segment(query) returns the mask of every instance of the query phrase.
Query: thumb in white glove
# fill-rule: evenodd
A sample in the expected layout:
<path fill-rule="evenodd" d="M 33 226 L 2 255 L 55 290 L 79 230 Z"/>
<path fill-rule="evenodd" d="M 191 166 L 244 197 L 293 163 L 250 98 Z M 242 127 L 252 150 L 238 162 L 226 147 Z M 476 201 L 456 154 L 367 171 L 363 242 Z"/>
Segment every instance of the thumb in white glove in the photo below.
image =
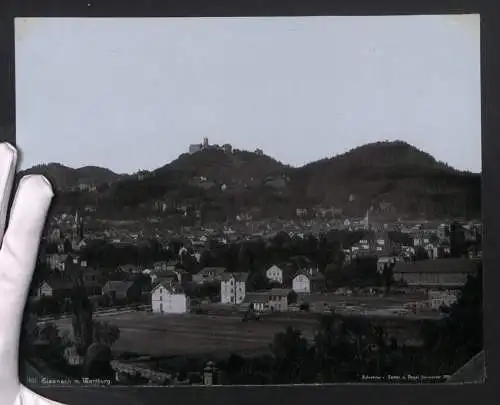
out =
<path fill-rule="evenodd" d="M 42 176 L 35 175 L 25 176 L 21 180 L 12 205 L 9 223 L 6 231 L 8 205 L 11 193 L 17 165 L 17 153 L 15 148 L 6 143 L 0 143 L 0 238 L 2 242 L 0 252 L 0 381 L 1 403 L 7 405 L 58 405 L 58 403 L 42 397 L 20 384 L 18 372 L 18 356 L 20 331 L 24 308 L 37 257 L 42 232 L 53 195 L 50 183 Z"/>

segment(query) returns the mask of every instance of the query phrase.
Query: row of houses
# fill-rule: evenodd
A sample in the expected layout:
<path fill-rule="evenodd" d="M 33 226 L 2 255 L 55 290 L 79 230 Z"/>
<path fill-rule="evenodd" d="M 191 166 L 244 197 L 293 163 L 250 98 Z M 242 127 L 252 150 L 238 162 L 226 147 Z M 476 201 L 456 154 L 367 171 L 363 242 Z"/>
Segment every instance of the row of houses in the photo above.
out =
<path fill-rule="evenodd" d="M 396 263 L 393 270 L 393 277 L 396 282 L 404 283 L 410 288 L 426 289 L 430 298 L 421 304 L 430 308 L 436 309 L 443 305 L 449 305 L 455 301 L 460 289 L 466 282 L 468 277 L 477 274 L 479 261 L 462 258 L 448 258 L 450 259 L 426 260 L 408 263 L 404 262 Z M 315 270 L 311 269 L 299 271 L 292 279 L 291 288 L 276 288 L 265 291 L 253 292 L 247 292 L 248 273 L 226 273 L 223 268 L 206 268 L 198 282 L 212 282 L 220 281 L 220 304 L 235 304 L 252 303 L 255 308 L 261 310 L 267 309 L 282 311 L 288 309 L 287 298 L 292 291 L 298 294 L 308 294 L 319 291 L 325 283 L 322 274 Z M 274 264 L 265 272 L 269 279 L 283 285 L 285 280 L 284 275 L 284 270 Z M 159 312 L 167 312 L 160 310 L 160 306 L 153 303 L 153 307 Z M 183 304 L 182 308 L 187 308 L 188 304 Z"/>
<path fill-rule="evenodd" d="M 101 286 L 97 279 L 99 275 L 97 271 L 88 267 L 86 263 L 68 255 L 64 260 L 65 274 L 78 267 L 83 276 L 83 281 L 89 295 L 106 295 L 116 300 L 138 300 L 146 296 L 151 297 L 153 311 L 167 313 L 181 313 L 191 310 L 189 298 L 184 289 L 188 285 L 220 284 L 220 304 L 242 304 L 252 298 L 267 302 L 268 307 L 282 310 L 286 306 L 273 304 L 276 291 L 285 296 L 285 291 L 306 294 L 323 291 L 325 284 L 323 275 L 315 268 L 304 268 L 298 271 L 290 267 L 273 265 L 268 268 L 265 273 L 268 280 L 281 288 L 255 293 L 247 293 L 248 273 L 238 272 L 229 274 L 224 267 L 207 267 L 193 275 L 178 267 L 176 262 L 159 262 L 150 270 L 143 270 L 142 274 L 148 276 L 150 281 L 149 288 L 136 281 L 109 281 Z M 378 262 L 378 270 L 383 271 L 384 266 L 393 266 L 393 279 L 412 287 L 426 288 L 430 290 L 437 288 L 450 290 L 453 297 L 453 291 L 464 285 L 468 276 L 477 273 L 477 261 L 463 258 L 451 259 L 424 260 L 415 262 L 405 262 L 396 257 L 381 257 Z M 34 297 L 51 296 L 71 296 L 72 282 L 65 278 L 57 280 L 48 280 L 42 283 L 36 292 Z M 439 298 L 434 298 L 434 303 Z"/>
<path fill-rule="evenodd" d="M 291 288 L 273 288 L 263 291 L 247 292 L 248 273 L 239 272 L 229 273 L 223 268 L 208 267 L 193 276 L 193 282 L 199 285 L 220 283 L 220 304 L 238 305 L 243 304 L 251 304 L 257 310 L 288 311 L 288 298 L 292 292 L 299 294 L 307 294 L 319 290 L 324 284 L 322 275 L 317 270 L 309 269 L 299 271 L 292 279 Z M 188 312 L 191 308 L 189 296 L 182 287 L 184 283 L 173 278 L 162 278 L 153 289 L 151 296 L 151 303 L 153 312 L 166 313 L 181 313 Z M 284 280 L 283 270 L 277 266 L 271 266 L 266 273 L 269 279 L 281 285 L 285 284 L 277 280 Z"/>

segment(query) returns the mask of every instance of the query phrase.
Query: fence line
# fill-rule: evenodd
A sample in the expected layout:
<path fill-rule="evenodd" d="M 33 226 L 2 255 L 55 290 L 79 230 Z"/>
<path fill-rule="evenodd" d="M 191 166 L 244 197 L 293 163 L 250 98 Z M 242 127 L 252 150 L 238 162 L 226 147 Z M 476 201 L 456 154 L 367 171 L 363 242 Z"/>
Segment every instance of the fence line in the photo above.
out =
<path fill-rule="evenodd" d="M 137 309 L 142 310 L 146 310 L 151 309 L 151 305 L 146 305 L 142 304 L 140 305 L 133 305 L 114 307 L 98 310 L 93 312 L 94 315 L 98 315 L 110 313 L 114 313 L 128 311 L 134 311 Z M 71 312 L 66 313 L 55 315 L 50 315 L 39 317 L 38 316 L 37 323 L 45 322 L 53 320 L 57 320 L 66 319 L 72 316 Z"/>

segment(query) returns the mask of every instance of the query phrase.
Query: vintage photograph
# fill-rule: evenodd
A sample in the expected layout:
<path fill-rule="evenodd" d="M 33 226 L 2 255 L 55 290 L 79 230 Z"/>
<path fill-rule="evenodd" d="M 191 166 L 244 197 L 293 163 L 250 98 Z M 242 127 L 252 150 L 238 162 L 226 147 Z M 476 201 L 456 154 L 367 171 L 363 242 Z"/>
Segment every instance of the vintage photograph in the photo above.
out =
<path fill-rule="evenodd" d="M 478 382 L 484 380 L 482 273 L 480 27 L 478 15 L 431 15 L 425 16 L 211 18 L 16 18 L 15 22 L 16 138 L 22 152 L 20 174 L 43 174 L 53 183 L 55 194 L 25 311 L 21 343 L 22 369 L 28 385 L 266 385 L 335 383 L 446 384 L 473 374 Z"/>

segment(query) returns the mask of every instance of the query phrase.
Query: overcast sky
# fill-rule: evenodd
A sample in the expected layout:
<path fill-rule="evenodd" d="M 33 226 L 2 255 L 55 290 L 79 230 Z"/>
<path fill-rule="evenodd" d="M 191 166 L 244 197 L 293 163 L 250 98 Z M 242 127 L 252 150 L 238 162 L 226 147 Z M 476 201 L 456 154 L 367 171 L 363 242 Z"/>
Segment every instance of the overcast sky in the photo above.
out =
<path fill-rule="evenodd" d="M 58 162 L 74 167 L 97 164 L 121 173 L 155 168 L 169 162 L 206 136 L 211 143 L 230 143 L 241 149 L 261 148 L 267 154 L 294 166 L 337 154 L 369 142 L 400 139 L 412 144 L 457 168 L 479 172 L 481 168 L 480 59 L 479 15 L 462 16 L 303 17 L 297 18 L 101 19 L 16 19 L 16 108 L 17 142 L 23 153 L 23 168 L 39 163 Z"/>

